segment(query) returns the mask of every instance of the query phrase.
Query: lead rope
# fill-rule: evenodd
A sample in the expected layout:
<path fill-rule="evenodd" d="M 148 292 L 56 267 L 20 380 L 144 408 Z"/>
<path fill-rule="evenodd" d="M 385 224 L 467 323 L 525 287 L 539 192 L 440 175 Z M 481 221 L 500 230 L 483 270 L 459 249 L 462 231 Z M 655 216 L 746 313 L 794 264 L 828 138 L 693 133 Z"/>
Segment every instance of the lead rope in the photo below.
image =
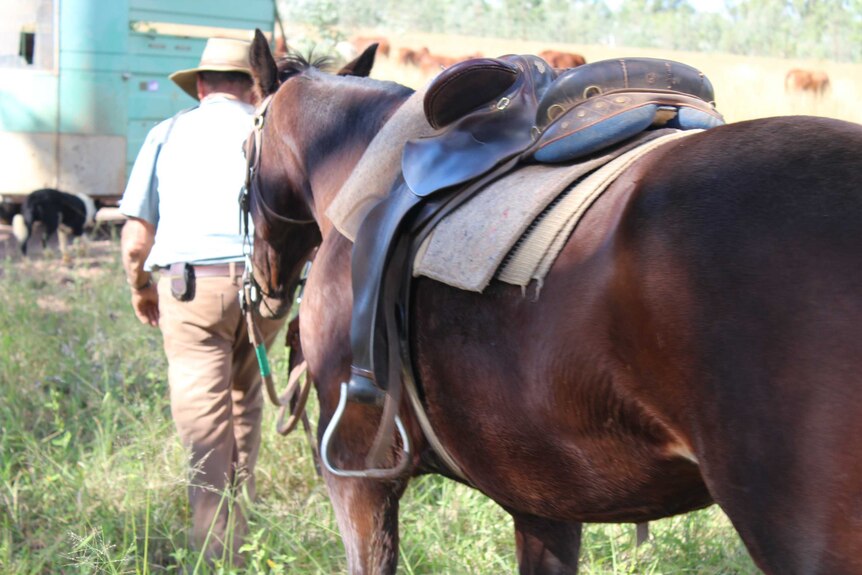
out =
<path fill-rule="evenodd" d="M 307 364 L 304 358 L 296 362 L 302 355 L 299 343 L 298 316 L 291 319 L 288 328 L 288 339 L 291 343 L 288 364 L 289 373 L 287 388 L 280 397 L 276 390 L 266 350 L 266 346 L 255 320 L 254 305 L 258 292 L 251 277 L 250 271 L 251 267 L 250 259 L 247 255 L 245 270 L 243 274 L 243 286 L 239 294 L 240 304 L 246 320 L 250 343 L 254 348 L 261 376 L 271 403 L 278 408 L 276 431 L 284 437 L 294 430 L 298 422 L 302 423 L 307 440 L 311 449 L 316 473 L 321 476 L 319 450 L 305 409 L 312 381 L 307 375 Z"/>
<path fill-rule="evenodd" d="M 300 380 L 307 370 L 307 362 L 303 359 L 296 364 L 294 360 L 302 354 L 295 352 L 294 346 L 298 346 L 298 327 L 295 327 L 298 317 L 291 320 L 288 335 L 292 332 L 296 333 L 293 343 L 288 364 L 289 372 L 287 388 L 281 396 L 277 393 L 264 341 L 255 320 L 254 305 L 258 292 L 250 276 L 250 262 L 247 262 L 243 277 L 243 287 L 241 292 L 240 301 L 246 320 L 250 343 L 254 349 L 262 379 L 271 403 L 279 409 L 279 413 L 276 428 L 281 435 L 288 435 L 295 427 L 300 418 L 306 428 L 306 432 L 310 430 L 305 409 L 312 379 L 308 377 L 300 384 Z M 290 409 L 290 417 L 285 421 L 288 409 Z M 291 409 L 290 405 L 295 397 L 295 404 Z M 312 447 L 316 452 L 316 445 Z"/>

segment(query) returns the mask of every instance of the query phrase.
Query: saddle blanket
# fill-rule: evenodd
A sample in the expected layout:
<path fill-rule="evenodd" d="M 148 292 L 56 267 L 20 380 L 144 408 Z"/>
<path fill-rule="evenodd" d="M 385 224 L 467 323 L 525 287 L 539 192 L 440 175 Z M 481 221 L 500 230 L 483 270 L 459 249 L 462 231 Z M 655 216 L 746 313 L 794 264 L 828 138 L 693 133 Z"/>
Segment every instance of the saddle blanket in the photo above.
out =
<path fill-rule="evenodd" d="M 326 214 L 338 231 L 352 242 L 355 238 L 360 225 L 373 206 L 389 193 L 401 172 L 401 159 L 404 146 L 408 140 L 432 135 L 435 131 L 426 120 L 423 110 L 423 102 L 427 86 L 418 90 L 407 99 L 385 124 L 369 145 L 351 174 L 327 209 Z"/>
<path fill-rule="evenodd" d="M 664 130 L 646 133 L 636 141 L 602 156 L 576 164 L 563 166 L 540 164 L 522 167 L 491 183 L 437 225 L 421 245 L 414 260 L 413 277 L 424 276 L 467 291 L 482 292 L 494 277 L 504 282 L 524 288 L 534 279 L 541 288 L 542 281 L 583 215 L 590 206 L 613 181 L 637 160 L 647 153 L 666 143 L 703 131 L 698 129 L 681 131 Z M 505 258 L 518 245 L 510 257 Z"/>

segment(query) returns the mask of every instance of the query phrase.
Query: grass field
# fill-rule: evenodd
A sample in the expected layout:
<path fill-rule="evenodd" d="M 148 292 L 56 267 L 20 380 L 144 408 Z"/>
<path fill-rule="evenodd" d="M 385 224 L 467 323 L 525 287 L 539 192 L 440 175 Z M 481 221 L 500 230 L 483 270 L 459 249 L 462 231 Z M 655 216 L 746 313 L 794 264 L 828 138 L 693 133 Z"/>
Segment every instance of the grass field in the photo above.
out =
<path fill-rule="evenodd" d="M 196 554 L 188 548 L 185 531 L 188 521 L 184 457 L 171 422 L 167 394 L 166 371 L 159 332 L 138 324 L 130 309 L 116 242 L 106 242 L 67 268 L 50 252 L 32 261 L 0 260 L 0 494 L 0 574 L 113 573 L 207 573 Z M 267 408 L 258 474 L 260 499 L 253 508 L 247 551 L 252 561 L 248 573 L 287 573 L 325 575 L 346 572 L 344 553 L 323 483 L 315 474 L 309 448 L 301 432 L 284 439 L 274 432 L 274 408 Z M 402 503 L 400 574 L 465 574 L 512 573 L 516 571 L 511 525 L 505 513 L 479 493 L 434 475 L 414 481 Z M 582 556 L 583 574 L 756 573 L 739 539 L 719 509 L 712 509 L 652 523 L 653 540 L 635 550 L 633 525 L 591 525 L 586 528 Z M 284 349 L 272 353 L 277 375 L 284 381 Z"/>
<path fill-rule="evenodd" d="M 109 573 L 206 573 L 196 554 L 187 547 L 188 516 L 184 456 L 172 427 L 167 398 L 166 367 L 158 331 L 141 326 L 131 312 L 115 242 L 106 242 L 70 267 L 61 265 L 56 252 L 28 261 L 0 259 L 0 574 Z M 857 103 L 862 92 L 862 66 L 745 58 L 723 55 L 669 53 L 415 34 L 392 37 L 394 50 L 403 45 L 453 55 L 479 50 L 488 55 L 533 52 L 549 47 L 580 51 L 590 61 L 627 55 L 659 56 L 685 61 L 705 70 L 715 86 L 719 108 L 731 122 L 775 114 L 810 113 L 862 122 Z M 248 573 L 287 573 L 327 575 L 346 571 L 344 553 L 323 483 L 316 475 L 307 443 L 300 433 L 284 439 L 274 432 L 274 409 L 267 409 L 258 475 L 260 497 L 251 514 L 251 533 L 246 548 L 250 561 Z M 512 573 L 516 571 L 511 525 L 505 513 L 479 493 L 438 477 L 425 477 L 413 482 L 402 503 L 400 574 L 463 574 Z M 653 537 L 645 547 L 634 548 L 634 525 L 589 525 L 584 532 L 581 572 L 585 574 L 745 574 L 757 572 L 725 516 L 716 508 L 651 523 Z M 824 68 L 833 77 L 833 91 L 821 100 L 784 94 L 784 72 L 796 66 Z M 374 76 L 417 86 L 426 80 L 418 72 L 381 58 Z M 276 372 L 284 381 L 284 349 L 272 353 Z"/>

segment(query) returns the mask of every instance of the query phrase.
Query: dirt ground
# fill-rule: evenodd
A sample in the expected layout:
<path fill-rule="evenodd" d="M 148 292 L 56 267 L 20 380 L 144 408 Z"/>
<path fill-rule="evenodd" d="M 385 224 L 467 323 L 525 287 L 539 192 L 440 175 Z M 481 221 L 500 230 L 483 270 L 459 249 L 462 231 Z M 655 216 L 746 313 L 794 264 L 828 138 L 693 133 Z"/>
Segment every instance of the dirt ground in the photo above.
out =
<path fill-rule="evenodd" d="M 0 277 L 6 274 L 8 266 L 14 266 L 17 271 L 28 275 L 51 278 L 49 282 L 59 288 L 69 282 L 76 280 L 95 280 L 115 271 L 114 264 L 119 256 L 120 244 L 119 240 L 122 220 L 100 221 L 93 230 L 88 230 L 83 237 L 75 240 L 68 251 L 70 257 L 65 262 L 60 252 L 56 234 L 48 240 L 46 248 L 42 247 L 42 227 L 37 224 L 28 243 L 28 253 L 26 257 L 21 254 L 20 245 L 14 236 L 10 225 L 0 225 Z M 41 297 L 37 304 L 40 308 L 61 311 L 64 305 L 61 288 L 55 296 Z M 46 275 L 47 271 L 54 272 Z"/>
<path fill-rule="evenodd" d="M 108 279 L 110 275 L 120 273 L 115 266 L 120 251 L 119 232 L 121 225 L 112 224 L 105 226 L 99 226 L 74 242 L 69 250 L 70 258 L 64 261 L 59 250 L 57 236 L 50 238 L 44 250 L 41 243 L 42 227 L 36 226 L 28 243 L 28 256 L 22 256 L 19 245 L 11 230 L 11 226 L 0 225 L 0 279 L 14 268 L 17 277 L 39 278 L 44 283 L 44 288 L 33 294 L 35 306 L 50 312 L 63 313 L 70 311 L 67 299 L 67 288 L 81 281 L 87 282 Z"/>

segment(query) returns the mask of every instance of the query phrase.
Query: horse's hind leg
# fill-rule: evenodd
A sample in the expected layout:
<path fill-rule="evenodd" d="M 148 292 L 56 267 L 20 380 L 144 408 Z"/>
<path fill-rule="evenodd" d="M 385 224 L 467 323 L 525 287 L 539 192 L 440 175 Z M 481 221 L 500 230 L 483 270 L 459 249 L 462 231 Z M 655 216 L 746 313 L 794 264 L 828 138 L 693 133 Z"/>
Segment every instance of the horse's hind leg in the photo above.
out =
<path fill-rule="evenodd" d="M 566 523 L 528 515 L 512 513 L 515 527 L 516 547 L 520 575 L 573 575 L 577 574 L 582 528 L 581 523 L 574 522 Z"/>

